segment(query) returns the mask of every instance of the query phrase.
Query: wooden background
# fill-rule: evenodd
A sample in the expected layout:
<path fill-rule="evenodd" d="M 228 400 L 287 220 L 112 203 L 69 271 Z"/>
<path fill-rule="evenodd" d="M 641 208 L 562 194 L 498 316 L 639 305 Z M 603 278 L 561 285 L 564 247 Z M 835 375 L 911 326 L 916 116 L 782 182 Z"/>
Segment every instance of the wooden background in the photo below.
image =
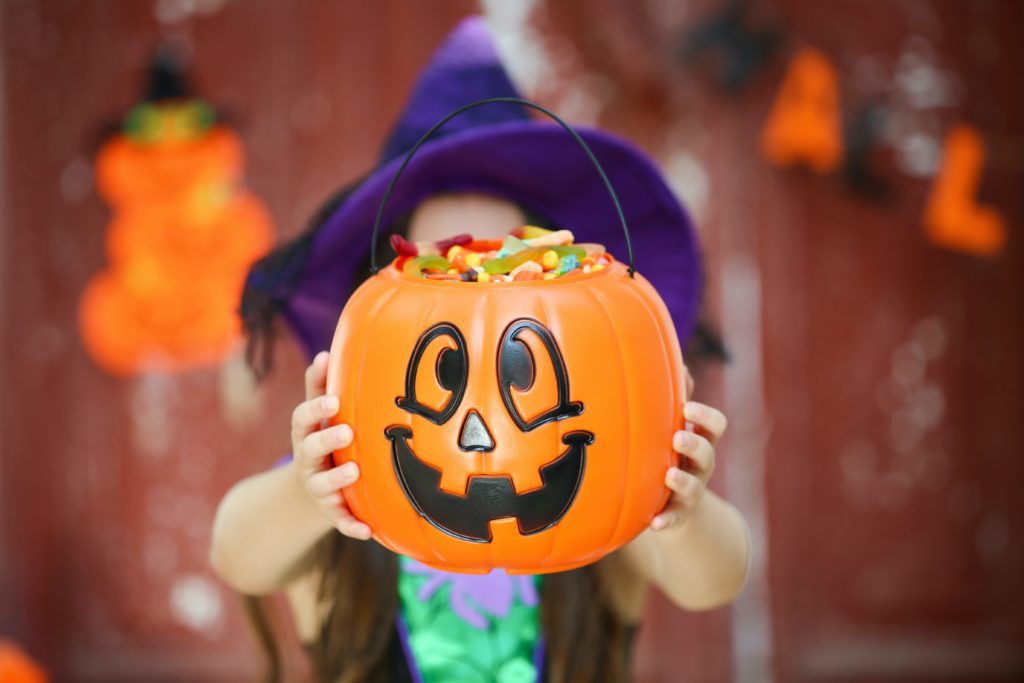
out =
<path fill-rule="evenodd" d="M 639 681 L 1012 681 L 1024 679 L 1024 496 L 1024 373 L 1022 369 L 1022 217 L 1024 4 L 1006 1 L 756 0 L 747 23 L 782 28 L 778 50 L 738 91 L 725 90 L 713 76 L 723 52 L 690 62 L 680 57 L 680 44 L 725 5 L 717 0 L 489 2 L 486 5 L 522 89 L 580 123 L 597 123 L 626 135 L 657 157 L 697 218 L 707 248 L 708 314 L 722 328 L 735 360 L 701 374 L 698 393 L 732 418 L 715 485 L 748 515 L 758 549 L 749 586 L 734 608 L 684 615 L 653 596 L 635 664 Z M 21 643 L 62 681 L 252 681 L 259 666 L 234 596 L 213 577 L 206 563 L 211 517 L 226 487 L 286 451 L 289 408 L 300 398 L 302 361 L 293 345 L 281 344 L 275 375 L 254 392 L 236 358 L 217 370 L 121 381 L 101 373 L 85 356 L 74 325 L 78 297 L 89 277 L 103 266 L 103 236 L 109 214 L 91 186 L 91 158 L 102 130 L 136 101 L 153 46 L 167 40 L 188 51 L 199 92 L 229 115 L 247 145 L 247 183 L 269 206 L 282 238 L 295 234 L 329 192 L 369 167 L 421 64 L 454 23 L 477 6 L 468 0 L 351 2 L 6 0 L 0 7 L 2 221 L 0 225 L 0 334 L 3 386 L 0 431 L 0 635 Z M 759 131 L 793 50 L 807 44 L 823 50 L 839 69 L 844 110 L 852 116 L 867 102 L 881 100 L 890 112 L 874 162 L 891 191 L 881 202 L 854 193 L 839 176 L 773 169 L 756 152 Z M 1003 212 L 1011 232 L 1006 251 L 993 261 L 942 250 L 925 240 L 920 222 L 943 132 L 960 119 L 979 126 L 991 147 L 979 198 Z"/>

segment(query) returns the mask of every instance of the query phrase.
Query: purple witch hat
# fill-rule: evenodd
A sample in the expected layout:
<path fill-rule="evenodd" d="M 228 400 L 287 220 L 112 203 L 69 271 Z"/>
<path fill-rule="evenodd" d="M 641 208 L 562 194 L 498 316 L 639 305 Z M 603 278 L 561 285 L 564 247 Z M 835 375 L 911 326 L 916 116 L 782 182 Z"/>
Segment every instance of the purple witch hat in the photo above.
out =
<path fill-rule="evenodd" d="M 420 149 L 396 186 L 383 215 L 382 227 L 394 224 L 430 195 L 448 192 L 482 192 L 508 199 L 574 232 L 578 241 L 603 243 L 611 253 L 625 259 L 625 240 L 614 206 L 594 167 L 572 137 L 557 124 L 533 120 L 520 105 L 504 103 L 478 107 L 450 121 Z M 380 164 L 326 216 L 312 237 L 307 259 L 278 305 L 310 356 L 329 347 L 339 314 L 355 286 L 355 274 L 363 269 L 370 251 L 370 234 L 384 191 L 409 148 L 434 124 L 459 107 L 479 99 L 519 96 L 497 55 L 489 29 L 481 16 L 464 19 L 441 45 L 420 78 L 403 113 L 383 148 Z M 654 285 L 667 305 L 681 340 L 685 342 L 693 331 L 701 298 L 702 273 L 698 240 L 688 216 L 649 157 L 625 140 L 601 130 L 579 128 L 579 132 L 600 162 L 617 194 L 630 226 L 637 270 Z"/>

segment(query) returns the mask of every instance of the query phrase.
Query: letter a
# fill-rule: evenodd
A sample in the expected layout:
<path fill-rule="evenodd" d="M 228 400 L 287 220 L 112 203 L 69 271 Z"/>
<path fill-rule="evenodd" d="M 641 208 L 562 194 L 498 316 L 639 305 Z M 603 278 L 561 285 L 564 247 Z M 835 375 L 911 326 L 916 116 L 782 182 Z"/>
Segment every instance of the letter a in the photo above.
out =
<path fill-rule="evenodd" d="M 820 51 L 805 47 L 793 57 L 762 133 L 761 140 L 762 152 L 771 163 L 784 167 L 803 163 L 821 174 L 833 170 L 839 165 L 843 154 L 842 132 L 836 71 L 831 63 Z"/>

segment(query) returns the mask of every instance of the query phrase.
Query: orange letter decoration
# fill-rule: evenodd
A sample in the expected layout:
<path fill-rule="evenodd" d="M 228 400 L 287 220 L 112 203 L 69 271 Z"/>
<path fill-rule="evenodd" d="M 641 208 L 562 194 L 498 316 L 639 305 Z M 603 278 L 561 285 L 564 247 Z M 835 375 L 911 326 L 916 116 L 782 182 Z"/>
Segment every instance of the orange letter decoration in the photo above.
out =
<path fill-rule="evenodd" d="M 948 134 L 945 141 L 942 165 L 934 184 L 925 210 L 924 223 L 927 236 L 936 245 L 980 256 L 993 256 L 1003 248 L 1007 237 L 1004 220 L 994 208 L 979 205 L 975 198 L 986 155 L 985 144 L 976 129 L 966 124 L 958 124 Z"/>
<path fill-rule="evenodd" d="M 834 170 L 842 160 L 843 146 L 837 77 L 833 64 L 820 52 L 813 49 L 804 49 L 795 55 L 788 69 L 762 133 L 761 146 L 765 157 L 773 164 L 783 167 L 803 163 L 820 173 Z"/>

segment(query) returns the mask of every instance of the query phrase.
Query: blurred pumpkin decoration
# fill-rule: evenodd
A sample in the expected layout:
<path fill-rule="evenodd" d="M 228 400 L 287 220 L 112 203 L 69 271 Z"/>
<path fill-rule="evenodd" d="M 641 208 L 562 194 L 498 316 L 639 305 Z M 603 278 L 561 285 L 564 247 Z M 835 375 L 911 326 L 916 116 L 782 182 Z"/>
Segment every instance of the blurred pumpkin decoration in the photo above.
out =
<path fill-rule="evenodd" d="M 216 120 L 215 112 L 207 103 L 187 96 L 176 60 L 162 54 L 154 61 L 148 97 L 127 115 L 121 131 L 102 145 L 96 160 L 96 188 L 114 211 L 106 237 L 107 268 L 93 277 L 82 295 L 79 313 L 80 331 L 86 350 L 98 366 L 115 375 L 126 376 L 151 371 L 177 372 L 220 362 L 236 348 L 241 327 L 236 309 L 249 265 L 272 245 L 270 216 L 260 200 L 241 185 L 244 157 L 240 138 Z"/>
<path fill-rule="evenodd" d="M 671 316 L 655 289 L 633 269 L 626 222 L 613 189 L 601 170 L 602 178 L 616 205 L 630 252 L 630 266 L 617 262 L 602 270 L 569 278 L 502 283 L 457 284 L 406 275 L 399 259 L 372 276 L 350 297 L 339 319 L 329 359 L 327 393 L 340 396 L 341 411 L 335 419 L 356 429 L 353 445 L 335 453 L 335 462 L 358 461 L 362 477 L 343 493 L 356 516 L 370 526 L 379 543 L 436 568 L 478 573 L 501 567 L 512 573 L 542 573 L 566 570 L 596 561 L 640 534 L 669 500 L 664 471 L 679 461 L 671 446 L 673 431 L 681 427 L 685 388 L 681 351 Z M 554 117 L 590 153 L 577 134 L 546 109 L 517 99 Z"/>
<path fill-rule="evenodd" d="M 50 679 L 45 670 L 41 667 L 19 648 L 11 642 L 0 639 L 0 683 L 47 683 Z"/>

